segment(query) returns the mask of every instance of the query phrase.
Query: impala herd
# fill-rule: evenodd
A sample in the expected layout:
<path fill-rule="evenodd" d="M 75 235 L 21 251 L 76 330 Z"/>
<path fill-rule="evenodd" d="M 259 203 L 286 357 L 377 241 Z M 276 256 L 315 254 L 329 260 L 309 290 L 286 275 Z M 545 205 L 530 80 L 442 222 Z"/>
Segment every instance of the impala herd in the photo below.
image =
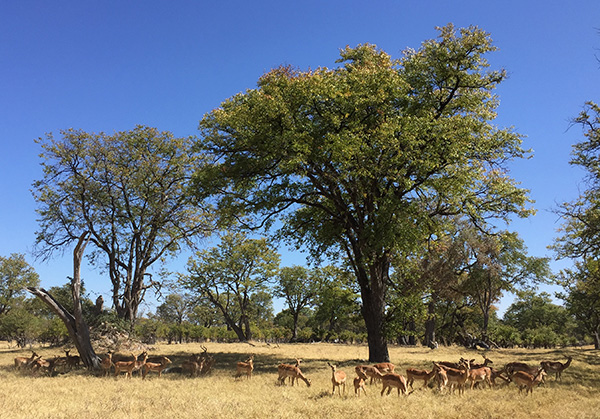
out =
<path fill-rule="evenodd" d="M 566 362 L 543 360 L 537 367 L 520 362 L 510 362 L 500 369 L 492 367 L 493 362 L 484 355 L 484 363 L 476 363 L 474 359 L 461 359 L 457 362 L 433 362 L 430 370 L 406 368 L 406 377 L 395 372 L 395 365 L 391 363 L 381 363 L 373 365 L 355 365 L 356 376 L 353 380 L 355 395 L 366 394 L 366 385 L 379 381 L 382 383 L 381 395 L 388 394 L 395 388 L 399 394 L 409 395 L 414 390 L 413 385 L 415 381 L 423 381 L 422 388 L 435 387 L 441 392 L 447 388 L 449 392 L 463 394 L 468 385 L 472 390 L 477 386 L 492 388 L 497 385 L 496 380 L 501 380 L 506 384 L 514 382 L 519 389 L 519 393 L 526 389 L 526 394 L 532 393 L 534 387 L 544 382 L 546 374 L 555 374 L 555 380 L 561 380 L 562 372 L 571 365 L 572 357 L 568 357 Z M 113 360 L 113 354 L 110 350 L 100 363 L 103 377 L 109 375 L 113 369 L 115 378 L 124 373 L 128 379 L 138 370 L 144 380 L 149 372 L 157 372 L 159 378 L 164 370 L 178 371 L 191 377 L 210 373 L 215 361 L 214 357 L 208 353 L 206 348 L 202 347 L 204 353 L 192 355 L 182 362 L 181 367 L 168 367 L 173 362 L 165 356 L 149 357 L 145 351 L 138 356 L 131 352 L 131 359 Z M 63 373 L 80 364 L 80 358 L 65 351 L 65 356 L 45 360 L 33 351 L 31 357 L 15 357 L 14 364 L 16 370 L 29 370 L 33 373 L 44 371 L 51 375 L 59 367 L 63 367 Z M 295 364 L 281 364 L 277 366 L 279 385 L 285 385 L 287 378 L 292 386 L 301 380 L 310 388 L 311 380 L 304 375 L 300 369 L 301 359 L 296 359 Z M 345 394 L 348 375 L 336 365 L 326 362 L 331 370 L 332 396 L 338 390 L 339 395 Z M 235 379 L 244 376 L 248 379 L 252 378 L 254 367 L 254 355 L 250 355 L 245 361 L 236 363 Z"/>

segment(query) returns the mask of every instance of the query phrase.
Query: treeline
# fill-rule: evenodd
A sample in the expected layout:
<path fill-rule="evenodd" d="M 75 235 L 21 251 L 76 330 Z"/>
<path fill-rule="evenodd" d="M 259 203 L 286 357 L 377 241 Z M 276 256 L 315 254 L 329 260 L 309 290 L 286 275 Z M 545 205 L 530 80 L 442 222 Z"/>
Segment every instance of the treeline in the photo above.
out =
<path fill-rule="evenodd" d="M 366 343 L 367 333 L 361 313 L 360 299 L 345 271 L 331 267 L 310 269 L 295 266 L 282 268 L 274 271 L 272 280 L 263 282 L 260 287 L 246 290 L 248 298 L 244 316 L 249 328 L 247 332 L 251 339 L 273 343 L 322 341 L 346 343 Z M 437 302 L 435 310 L 436 325 L 435 334 L 438 343 L 443 345 L 456 344 L 468 346 L 476 345 L 506 347 L 551 347 L 591 343 L 593 339 L 585 333 L 585 329 L 567 308 L 553 303 L 550 295 L 529 290 L 521 292 L 500 319 L 494 306 L 491 311 L 487 336 L 483 336 L 483 317 L 473 298 L 466 294 Z M 148 343 L 163 341 L 173 343 L 213 341 L 228 342 L 246 339 L 238 335 L 227 321 L 242 319 L 241 310 L 232 302 L 240 300 L 220 294 L 221 307 L 230 310 L 224 312 L 204 294 L 191 293 L 189 288 L 181 287 L 177 291 L 166 295 L 153 313 L 147 313 L 139 318 L 132 332 L 136 338 Z M 69 342 L 69 337 L 63 322 L 38 299 L 26 297 L 22 291 L 14 294 L 4 313 L 0 314 L 0 339 L 11 341 L 22 347 L 35 342 L 59 346 Z M 406 345 L 425 344 L 428 318 L 429 296 L 423 294 L 420 299 L 400 305 L 399 299 L 389 309 L 390 319 L 386 333 L 389 342 Z M 101 297 L 95 300 L 83 298 L 83 310 L 93 333 L 102 334 L 108 329 L 130 333 L 130 324 L 119 317 L 114 310 L 104 308 Z M 48 290 L 60 304 L 69 310 L 72 303 L 70 282 L 61 287 L 54 287 Z M 3 262 L 20 263 L 26 268 L 23 258 L 15 255 Z M 392 316 L 399 311 L 411 321 L 393 321 Z M 283 309 L 276 314 L 273 307 L 275 297 L 283 304 Z M 30 280 L 35 282 L 37 278 L 33 274 Z M 186 285 L 189 278 L 179 282 Z M 224 303 L 229 297 L 229 305 Z"/>

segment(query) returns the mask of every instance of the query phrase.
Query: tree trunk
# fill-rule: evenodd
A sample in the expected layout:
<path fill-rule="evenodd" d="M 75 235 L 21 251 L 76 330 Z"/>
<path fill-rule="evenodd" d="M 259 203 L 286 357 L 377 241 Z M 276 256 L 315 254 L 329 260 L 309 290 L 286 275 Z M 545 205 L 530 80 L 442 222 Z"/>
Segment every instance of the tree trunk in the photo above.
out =
<path fill-rule="evenodd" d="M 595 348 L 596 350 L 600 350 L 600 334 L 598 330 L 596 330 L 596 332 L 594 334 L 594 340 Z"/>
<path fill-rule="evenodd" d="M 386 258 L 382 257 L 375 262 L 369 269 L 370 275 L 359 269 L 357 273 L 358 281 L 361 286 L 361 295 L 363 304 L 361 310 L 366 326 L 369 351 L 369 362 L 389 362 L 389 354 L 385 332 L 385 308 L 386 286 L 389 264 Z"/>
<path fill-rule="evenodd" d="M 298 325 L 299 311 L 294 310 L 292 313 L 293 319 L 293 324 L 291 341 L 293 342 L 297 341 L 297 331 Z"/>
<path fill-rule="evenodd" d="M 74 313 L 70 313 L 45 290 L 32 287 L 27 287 L 28 291 L 39 298 L 51 308 L 61 319 L 64 323 L 74 344 L 78 350 L 81 360 L 86 367 L 91 370 L 100 368 L 100 359 L 96 354 L 92 346 L 89 333 L 89 329 L 83 317 L 80 295 L 81 283 L 80 270 L 81 260 L 87 241 L 88 232 L 84 232 L 80 237 L 77 245 L 74 251 L 74 274 L 71 283 Z"/>
<path fill-rule="evenodd" d="M 437 296 L 433 294 L 430 301 L 428 305 L 428 317 L 425 323 L 425 346 L 431 347 L 436 340 L 435 332 L 436 326 L 436 319 L 435 312 Z"/>

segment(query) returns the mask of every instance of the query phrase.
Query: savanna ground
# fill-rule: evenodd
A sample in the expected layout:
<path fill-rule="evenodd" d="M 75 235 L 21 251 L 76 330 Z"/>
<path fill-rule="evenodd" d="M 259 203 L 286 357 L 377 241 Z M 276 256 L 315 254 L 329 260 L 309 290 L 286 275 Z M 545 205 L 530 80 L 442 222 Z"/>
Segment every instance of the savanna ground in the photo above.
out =
<path fill-rule="evenodd" d="M 31 351 L 11 347 L 0 341 L 0 418 L 300 418 L 343 417 L 492 418 L 600 418 L 600 353 L 590 348 L 570 348 L 550 350 L 510 349 L 485 351 L 498 369 L 509 361 L 524 361 L 533 365 L 544 359 L 565 361 L 568 355 L 574 359 L 559 383 L 549 376 L 545 385 L 535 388 L 532 396 L 520 395 L 514 384 L 493 389 L 466 391 L 464 395 L 441 393 L 431 389 L 419 390 L 423 382 L 415 382 L 415 392 L 399 398 L 395 389 L 390 396 L 380 396 L 381 384 L 367 385 L 367 394 L 355 398 L 352 383 L 354 366 L 368 359 L 368 348 L 363 345 L 307 344 L 256 345 L 206 343 L 207 350 L 217 358 L 213 373 L 208 376 L 191 378 L 172 373 L 159 378 L 152 372 L 146 380 L 134 375 L 133 379 L 91 376 L 82 369 L 54 377 L 33 376 L 14 371 L 13 360 L 15 356 L 31 356 Z M 390 346 L 391 361 L 396 364 L 396 371 L 404 375 L 407 367 L 431 368 L 431 361 L 448 360 L 455 361 L 462 356 L 482 362 L 481 352 L 455 347 L 441 348 L 434 351 L 423 347 L 400 347 Z M 294 387 L 277 385 L 277 365 L 282 362 L 291 363 L 298 357 L 303 359 L 302 370 L 313 382 L 310 388 L 303 383 Z M 168 355 L 176 367 L 191 354 L 202 352 L 199 344 L 168 345 L 155 345 L 149 355 Z M 331 395 L 331 371 L 327 365 L 328 361 L 336 364 L 349 375 L 346 396 Z M 255 353 L 255 369 L 252 379 L 234 379 L 235 364 L 251 355 Z M 38 354 L 47 357 L 64 355 L 60 349 L 32 347 Z"/>

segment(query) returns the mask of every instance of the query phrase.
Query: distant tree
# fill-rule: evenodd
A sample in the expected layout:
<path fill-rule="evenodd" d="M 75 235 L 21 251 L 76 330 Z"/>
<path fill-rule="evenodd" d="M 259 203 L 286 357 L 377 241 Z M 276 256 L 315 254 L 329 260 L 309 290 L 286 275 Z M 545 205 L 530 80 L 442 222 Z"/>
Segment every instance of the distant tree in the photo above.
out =
<path fill-rule="evenodd" d="M 573 146 L 571 164 L 579 167 L 586 171 L 585 183 L 587 187 L 575 201 L 562 203 L 556 211 L 564 221 L 560 230 L 562 234 L 556 238 L 553 247 L 558 258 L 570 258 L 576 260 L 574 269 L 562 271 L 559 281 L 566 289 L 567 293 L 561 295 L 568 307 L 588 333 L 593 336 L 596 348 L 600 349 L 600 309 L 598 277 L 598 263 L 600 263 L 600 106 L 593 102 L 587 102 L 583 111 L 574 119 L 573 123 L 582 127 L 584 139 Z"/>
<path fill-rule="evenodd" d="M 222 314 L 226 323 L 236 334 L 240 341 L 247 341 L 252 339 L 251 323 L 253 310 L 259 293 L 266 291 L 277 273 L 279 264 L 279 256 L 269 245 L 265 239 L 250 239 L 239 233 L 230 233 L 222 237 L 221 243 L 217 247 L 207 250 L 198 252 L 188 261 L 188 275 L 181 275 L 181 285 L 188 290 L 199 294 L 208 299 Z"/>
<path fill-rule="evenodd" d="M 482 332 L 484 340 L 487 340 L 490 315 L 493 305 L 497 303 L 505 292 L 513 292 L 522 287 L 530 287 L 535 284 L 549 279 L 550 275 L 548 259 L 544 258 L 527 256 L 527 251 L 523 241 L 517 234 L 504 231 L 494 235 L 486 235 L 475 229 L 469 229 L 461 232 L 464 236 L 470 259 L 465 269 L 466 276 L 461 288 L 475 303 L 482 313 Z"/>
<path fill-rule="evenodd" d="M 559 338 L 562 336 L 573 336 L 575 328 L 575 323 L 569 312 L 563 307 L 553 303 L 549 294 L 544 292 L 538 294 L 531 290 L 518 293 L 518 298 L 509 307 L 504 316 L 504 324 L 514 327 L 523 335 L 525 343 L 535 346 L 554 346 L 560 343 Z M 544 338 L 543 334 L 547 334 L 549 338 Z"/>
<path fill-rule="evenodd" d="M 318 334 L 320 339 L 329 340 L 335 339 L 345 332 L 359 332 L 358 328 L 364 330 L 364 323 L 360 315 L 359 295 L 351 286 L 352 282 L 349 273 L 339 269 L 334 269 L 329 272 L 327 280 L 322 286 L 314 304 L 315 306 L 314 316 L 311 320 L 313 324 L 313 330 Z"/>
<path fill-rule="evenodd" d="M 280 271 L 278 277 L 278 283 L 275 288 L 275 295 L 279 297 L 284 298 L 288 309 L 292 317 L 292 334 L 291 341 L 297 340 L 298 334 L 298 322 L 300 314 L 304 309 L 311 306 L 322 288 L 324 280 L 322 270 L 318 268 L 310 270 L 301 266 L 294 266 L 290 267 L 283 267 Z"/>
<path fill-rule="evenodd" d="M 564 287 L 566 292 L 558 294 L 558 297 L 565 301 L 565 305 L 567 309 L 575 318 L 577 323 L 585 332 L 591 336 L 594 342 L 595 349 L 600 349 L 600 269 L 599 262 L 588 258 L 586 261 L 576 263 L 574 269 L 566 269 L 561 272 L 558 277 L 559 284 Z"/>
<path fill-rule="evenodd" d="M 153 128 L 138 126 L 130 131 L 124 131 L 109 135 L 104 133 L 94 134 L 72 129 L 61 132 L 63 139 L 57 140 L 51 135 L 39 140 L 43 149 L 42 158 L 44 177 L 33 184 L 33 194 L 39 205 L 40 227 L 36 239 L 38 256 L 49 258 L 55 251 L 63 250 L 85 231 L 90 231 L 90 240 L 96 249 L 90 254 L 91 261 L 105 270 L 112 283 L 112 303 L 118 315 L 133 324 L 146 291 L 152 286 L 160 286 L 160 281 L 152 280 L 148 269 L 155 263 L 177 252 L 182 243 L 208 233 L 211 217 L 197 202 L 192 206 L 185 192 L 192 174 L 201 165 L 201 158 L 190 152 L 191 138 L 174 138 L 169 132 L 160 132 Z"/>
<path fill-rule="evenodd" d="M 165 298 L 162 304 L 159 305 L 156 310 L 156 317 L 165 323 L 174 325 L 178 342 L 182 344 L 183 336 L 183 330 L 182 326 L 190 312 L 192 305 L 191 297 L 180 294 L 168 294 Z"/>
<path fill-rule="evenodd" d="M 438 232 L 437 219 L 464 213 L 483 227 L 487 219 L 529 215 L 527 192 L 508 176 L 506 162 L 524 155 L 519 134 L 492 124 L 498 103 L 493 91 L 506 75 L 504 71 L 489 71 L 485 55 L 495 49 L 488 34 L 475 27 L 458 29 L 448 25 L 439 29 L 438 39 L 425 41 L 418 50 L 408 49 L 398 61 L 370 44 L 341 50 L 340 67 L 301 71 L 284 66 L 268 72 L 258 80 L 258 87 L 233 96 L 204 117 L 200 122 L 201 138 L 197 147 L 213 155 L 215 166 L 198 174 L 197 196 L 217 195 L 222 216 L 241 217 L 254 214 L 261 225 L 271 225 L 275 217 L 282 216 L 281 235 L 299 246 L 307 246 L 315 257 L 339 260 L 340 251 L 348 259 L 361 294 L 361 310 L 368 333 L 369 357 L 371 361 L 389 360 L 385 322 L 387 293 L 392 259 L 398 251 L 410 251 L 420 246 L 430 234 Z"/>
<path fill-rule="evenodd" d="M 9 312 L 16 302 L 23 299 L 26 287 L 31 286 L 38 286 L 39 282 L 39 276 L 29 264 L 25 260 L 24 255 L 20 254 L 13 254 L 9 257 L 0 256 L 0 316 Z"/>

